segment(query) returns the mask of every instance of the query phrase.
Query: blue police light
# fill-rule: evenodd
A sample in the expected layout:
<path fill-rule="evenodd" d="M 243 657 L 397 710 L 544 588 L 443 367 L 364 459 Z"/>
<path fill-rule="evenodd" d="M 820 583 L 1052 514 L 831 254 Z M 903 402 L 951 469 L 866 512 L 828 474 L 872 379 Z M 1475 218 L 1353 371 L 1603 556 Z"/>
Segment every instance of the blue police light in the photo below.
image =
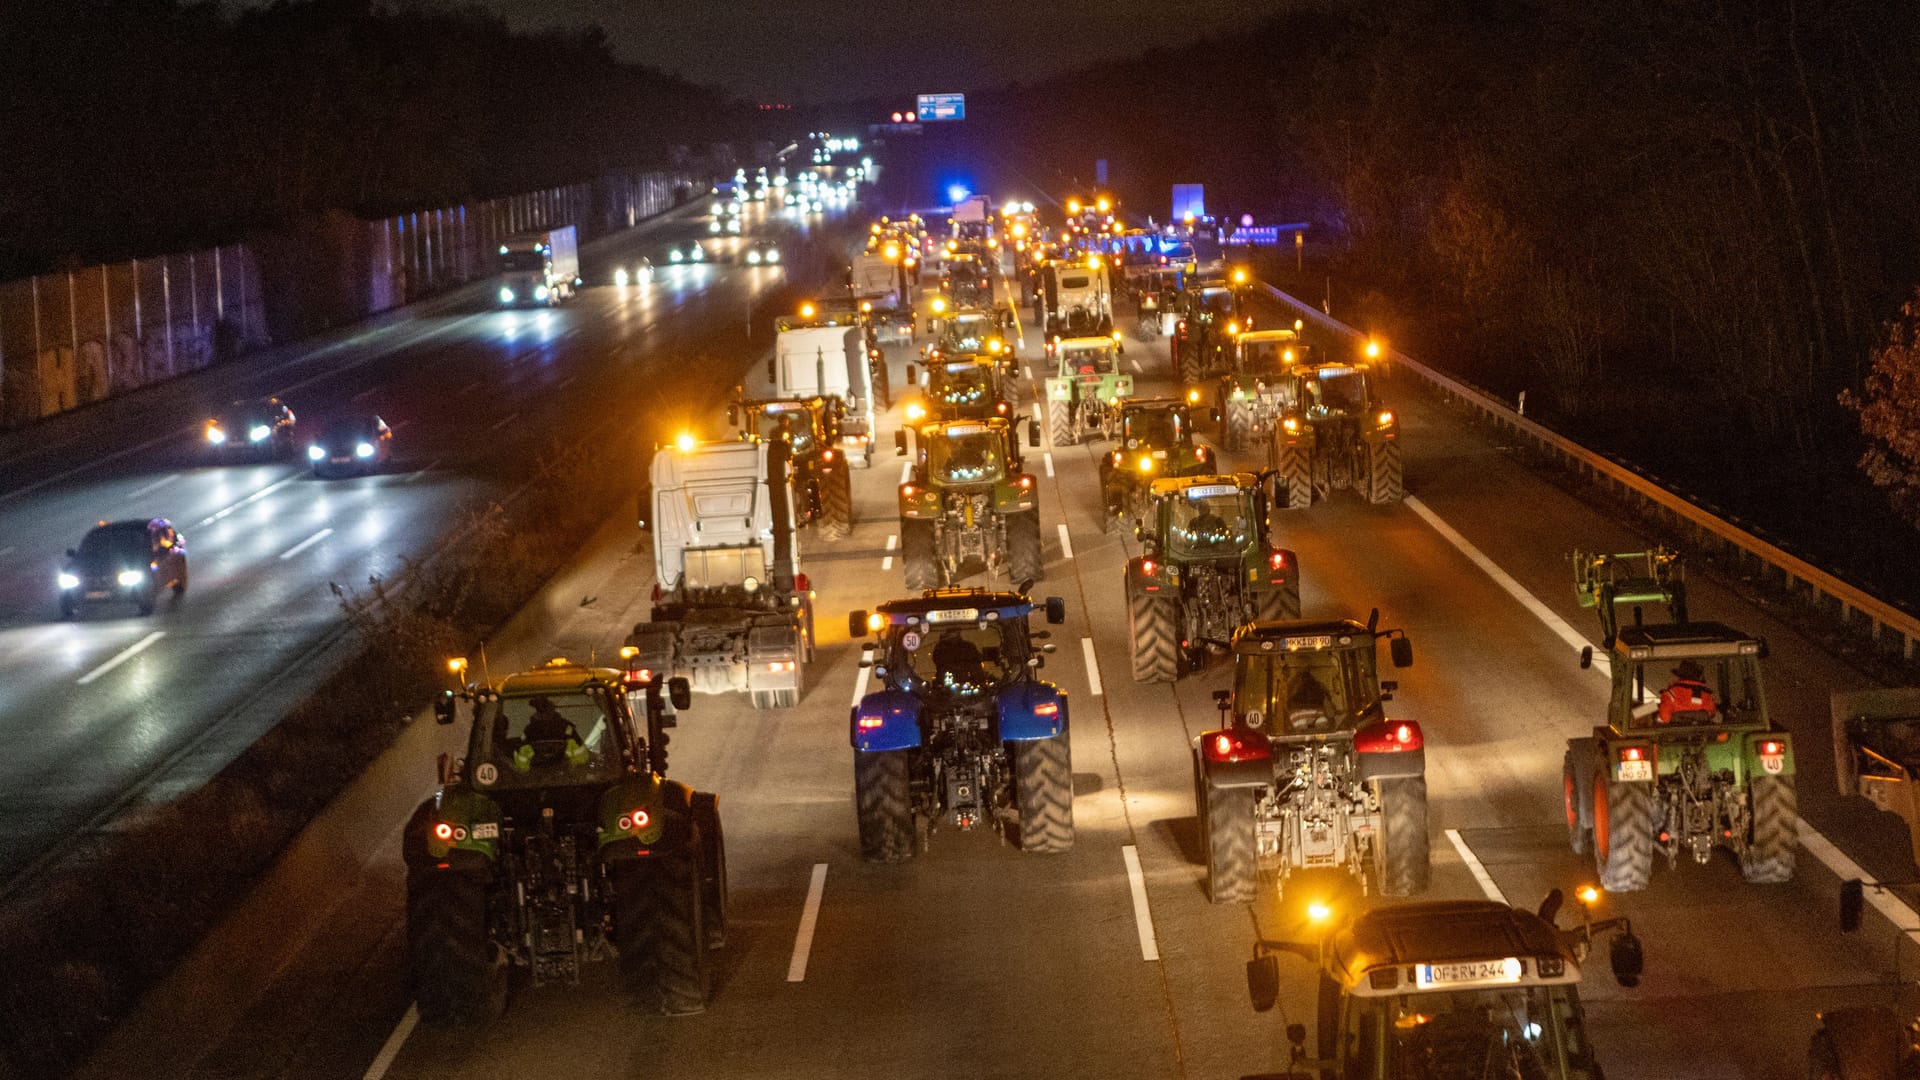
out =
<path fill-rule="evenodd" d="M 965 185 L 954 184 L 947 187 L 947 194 L 950 202 L 956 204 L 965 201 L 971 193 Z"/>

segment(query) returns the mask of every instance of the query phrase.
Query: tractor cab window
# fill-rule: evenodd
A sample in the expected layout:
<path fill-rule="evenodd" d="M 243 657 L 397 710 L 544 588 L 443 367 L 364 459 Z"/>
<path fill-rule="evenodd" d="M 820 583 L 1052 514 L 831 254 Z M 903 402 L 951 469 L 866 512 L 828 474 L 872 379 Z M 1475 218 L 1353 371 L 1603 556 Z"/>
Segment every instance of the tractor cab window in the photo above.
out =
<path fill-rule="evenodd" d="M 818 436 L 811 411 L 798 404 L 779 411 L 763 410 L 760 414 L 758 435 L 766 441 L 780 440 L 789 442 L 793 454 L 798 456 L 810 453 L 815 447 Z"/>
<path fill-rule="evenodd" d="M 469 760 L 477 765 L 472 773 L 481 784 L 499 789 L 610 781 L 620 776 L 622 761 L 613 726 L 615 706 L 602 690 L 588 690 L 499 699 L 479 705 Z"/>
<path fill-rule="evenodd" d="M 984 428 L 966 433 L 945 432 L 929 446 L 929 473 L 947 483 L 973 483 L 997 480 L 1003 473 L 1001 438 L 994 432 Z"/>
<path fill-rule="evenodd" d="M 1296 344 L 1280 340 L 1255 340 L 1242 342 L 1243 368 L 1247 373 L 1259 375 L 1277 375 L 1285 372 L 1288 365 L 1301 355 Z"/>
<path fill-rule="evenodd" d="M 1206 559 L 1240 554 L 1257 534 L 1250 493 L 1237 490 L 1230 494 L 1169 499 L 1169 515 L 1167 533 L 1169 554 L 1184 559 Z"/>
<path fill-rule="evenodd" d="M 1077 349 L 1070 351 L 1063 350 L 1063 358 L 1069 372 L 1083 375 L 1110 374 L 1117 370 L 1117 356 L 1111 346 L 1093 349 Z"/>
<path fill-rule="evenodd" d="M 904 628 L 894 639 L 893 669 L 903 689 L 935 688 L 966 698 L 986 693 L 1014 679 L 1025 670 L 1027 647 L 1019 622 L 973 621 L 956 623 L 933 623 Z"/>
<path fill-rule="evenodd" d="M 1177 409 L 1133 409 L 1128 411 L 1124 420 L 1126 444 L 1132 447 L 1136 442 L 1141 446 L 1170 446 L 1178 442 L 1187 429 L 1186 417 Z"/>
<path fill-rule="evenodd" d="M 1369 398 L 1364 373 L 1351 368 L 1322 368 L 1306 381 L 1308 408 L 1318 415 L 1339 415 L 1364 411 Z"/>
<path fill-rule="evenodd" d="M 1315 647 L 1269 653 L 1241 654 L 1235 667 L 1235 707 L 1244 717 L 1259 712 L 1269 730 L 1278 735 L 1303 735 L 1355 728 L 1364 717 L 1379 710 L 1370 653 L 1363 649 Z"/>
<path fill-rule="evenodd" d="M 953 351 L 983 351 L 987 340 L 994 335 L 994 324 L 987 316 L 975 313 L 957 315 L 946 324 L 941 343 L 941 348 Z"/>
<path fill-rule="evenodd" d="M 1350 1067 L 1344 1075 L 1374 1077 L 1383 1080 L 1479 1080 L 1484 1077 L 1543 1080 L 1557 1073 L 1558 1060 L 1582 1061 L 1585 1047 L 1574 1045 L 1555 1005 L 1565 994 L 1555 987 L 1537 986 L 1412 994 L 1350 1000 L 1345 1045 Z"/>
<path fill-rule="evenodd" d="M 1766 718 L 1756 657 L 1735 655 L 1683 661 L 1668 659 L 1633 663 L 1631 680 L 1622 680 L 1615 695 L 1623 699 L 1631 727 L 1646 728 L 1692 724 L 1735 725 L 1760 723 Z M 1669 722 L 1663 726 L 1660 720 L 1661 695 L 1684 677 L 1695 678 L 1691 669 L 1682 670 L 1682 664 L 1697 664 L 1701 673 L 1696 679 L 1707 686 L 1706 708 L 1669 710 Z"/>
<path fill-rule="evenodd" d="M 1234 297 L 1230 289 L 1223 287 L 1208 287 L 1201 290 L 1200 303 L 1204 311 L 1218 316 L 1231 316 L 1234 310 Z"/>

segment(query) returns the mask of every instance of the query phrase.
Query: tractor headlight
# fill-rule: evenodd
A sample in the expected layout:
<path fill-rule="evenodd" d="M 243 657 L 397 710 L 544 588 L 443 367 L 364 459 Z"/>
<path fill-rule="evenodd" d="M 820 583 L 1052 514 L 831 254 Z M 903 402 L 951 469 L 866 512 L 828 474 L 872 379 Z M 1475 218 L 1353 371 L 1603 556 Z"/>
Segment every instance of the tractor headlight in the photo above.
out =
<path fill-rule="evenodd" d="M 146 576 L 143 572 L 136 570 L 124 570 L 118 574 L 116 580 L 120 586 L 129 588 L 138 586 L 144 581 Z"/>
<path fill-rule="evenodd" d="M 1288 417 L 1283 420 L 1283 427 L 1289 433 L 1297 433 L 1300 429 L 1300 421 L 1294 417 Z"/>
<path fill-rule="evenodd" d="M 1395 418 L 1394 413 L 1390 410 L 1383 410 L 1378 413 L 1376 419 L 1377 425 L 1382 428 L 1391 426 L 1394 422 Z"/>
<path fill-rule="evenodd" d="M 69 572 L 60 572 L 57 577 L 57 582 L 60 589 L 65 590 L 70 590 L 78 588 L 80 584 L 79 576 Z"/>
<path fill-rule="evenodd" d="M 743 579 L 742 583 L 742 587 L 747 593 L 756 593 L 761 584 L 756 577 L 748 576 Z"/>

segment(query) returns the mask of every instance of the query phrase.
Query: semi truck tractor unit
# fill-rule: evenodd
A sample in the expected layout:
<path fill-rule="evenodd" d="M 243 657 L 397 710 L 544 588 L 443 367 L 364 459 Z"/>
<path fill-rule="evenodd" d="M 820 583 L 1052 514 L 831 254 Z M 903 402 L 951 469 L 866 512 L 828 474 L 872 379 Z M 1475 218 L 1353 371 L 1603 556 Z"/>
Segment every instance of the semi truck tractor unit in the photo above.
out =
<path fill-rule="evenodd" d="M 856 468 L 871 465 L 873 436 L 877 428 L 874 365 L 885 362 L 871 355 L 861 314 L 835 315 L 822 312 L 816 304 L 803 304 L 799 317 L 777 319 L 775 350 L 768 366 L 769 393 L 749 395 L 749 399 L 803 399 L 817 396 L 837 401 L 840 450 Z"/>
<path fill-rule="evenodd" d="M 571 298 L 582 284 L 575 227 L 569 225 L 553 229 L 519 234 L 508 238 L 498 247 L 501 275 L 496 297 L 502 306 L 555 305 Z"/>

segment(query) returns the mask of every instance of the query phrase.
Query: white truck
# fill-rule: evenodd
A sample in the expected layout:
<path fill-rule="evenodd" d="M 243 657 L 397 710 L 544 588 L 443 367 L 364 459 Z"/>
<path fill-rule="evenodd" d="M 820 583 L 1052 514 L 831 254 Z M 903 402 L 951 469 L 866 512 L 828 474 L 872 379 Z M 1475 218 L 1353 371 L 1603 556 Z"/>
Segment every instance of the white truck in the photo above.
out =
<path fill-rule="evenodd" d="M 497 295 L 503 307 L 534 304 L 555 305 L 571 297 L 582 284 L 575 226 L 568 225 L 542 231 L 524 233 L 509 237 L 500 245 L 501 281 Z"/>
<path fill-rule="evenodd" d="M 781 319 L 776 322 L 776 343 L 768 374 L 773 390 L 771 394 L 750 396 L 778 400 L 802 400 L 818 396 L 839 402 L 839 432 L 842 452 L 855 467 L 870 467 L 876 422 L 873 381 L 864 330 L 858 316 L 829 315 L 813 312 L 796 319 Z M 802 312 L 813 311 L 810 304 Z"/>
<path fill-rule="evenodd" d="M 786 445 L 757 439 L 703 443 L 684 435 L 676 445 L 656 451 L 650 470 L 650 485 L 640 496 L 640 527 L 651 531 L 657 577 L 650 620 L 635 624 L 621 652 L 631 681 L 644 684 L 685 677 L 694 692 L 714 694 L 746 691 L 754 708 L 791 708 L 801 699 L 804 666 L 813 654 L 813 615 L 811 585 L 800 571 Z"/>
<path fill-rule="evenodd" d="M 905 287 L 905 275 L 897 261 L 888 261 L 883 253 L 863 252 L 855 255 L 849 269 L 849 286 L 855 305 L 869 315 L 880 338 L 912 344 L 914 317 L 909 291 Z"/>
<path fill-rule="evenodd" d="M 1103 336 L 1111 334 L 1113 329 L 1112 293 L 1105 259 L 1091 255 L 1081 264 L 1048 263 L 1042 270 L 1040 295 L 1035 299 L 1040 308 L 1035 320 L 1042 325 L 1048 340 L 1064 337 Z"/>

